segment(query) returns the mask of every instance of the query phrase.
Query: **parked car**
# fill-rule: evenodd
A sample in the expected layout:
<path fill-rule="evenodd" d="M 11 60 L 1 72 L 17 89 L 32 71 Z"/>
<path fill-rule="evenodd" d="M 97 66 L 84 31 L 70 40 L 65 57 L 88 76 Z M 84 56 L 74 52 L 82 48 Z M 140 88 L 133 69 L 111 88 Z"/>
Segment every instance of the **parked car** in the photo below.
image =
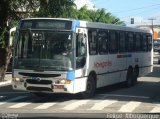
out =
<path fill-rule="evenodd" d="M 154 42 L 154 52 L 159 52 L 160 54 L 160 42 Z"/>

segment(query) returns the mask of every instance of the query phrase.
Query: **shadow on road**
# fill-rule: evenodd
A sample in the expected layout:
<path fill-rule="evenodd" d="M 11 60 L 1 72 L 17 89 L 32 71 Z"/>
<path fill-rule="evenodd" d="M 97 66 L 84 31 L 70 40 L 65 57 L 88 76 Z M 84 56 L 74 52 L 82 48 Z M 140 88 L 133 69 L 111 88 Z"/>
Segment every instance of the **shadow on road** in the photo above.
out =
<path fill-rule="evenodd" d="M 110 99 L 122 101 L 132 101 L 149 102 L 154 102 L 159 103 L 160 101 L 160 93 L 159 95 L 160 87 L 160 82 L 151 82 L 143 81 L 139 81 L 137 85 L 133 87 L 129 88 L 125 88 L 122 84 L 119 84 L 111 86 L 101 88 L 97 90 L 97 94 L 101 94 L 105 96 L 105 99 Z M 96 97 L 95 98 L 96 100 Z M 103 101 L 103 98 L 102 99 Z"/>
<path fill-rule="evenodd" d="M 155 65 L 153 69 L 153 72 L 152 72 L 145 76 L 148 77 L 156 77 L 160 78 L 160 65 Z"/>
<path fill-rule="evenodd" d="M 93 97 L 89 99 L 92 100 L 110 100 L 127 101 L 134 101 L 150 103 L 154 103 L 159 104 L 160 102 L 160 92 L 159 94 L 160 86 L 160 82 L 152 82 L 142 81 L 140 80 L 136 86 L 129 88 L 127 88 L 122 84 L 123 83 L 110 86 L 103 87 L 96 90 L 96 95 Z M 44 97 L 37 97 L 32 94 L 28 94 L 28 95 L 25 99 L 22 99 L 14 101 L 7 101 L 10 103 L 16 102 L 18 103 L 22 102 L 37 103 L 55 102 L 57 103 L 58 102 L 60 103 L 63 102 L 75 100 L 74 101 L 82 100 L 78 95 L 66 94 L 49 94 L 48 96 Z"/>

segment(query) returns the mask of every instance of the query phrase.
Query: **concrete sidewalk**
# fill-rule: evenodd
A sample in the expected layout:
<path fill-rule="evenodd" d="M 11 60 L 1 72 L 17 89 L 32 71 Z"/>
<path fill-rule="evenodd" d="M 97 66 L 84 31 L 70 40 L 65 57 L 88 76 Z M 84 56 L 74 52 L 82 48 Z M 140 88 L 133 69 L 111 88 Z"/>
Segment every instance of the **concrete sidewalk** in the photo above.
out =
<path fill-rule="evenodd" d="M 0 83 L 0 87 L 4 86 L 11 85 L 12 78 L 12 74 L 8 73 L 5 75 L 5 80 L 1 82 Z"/>

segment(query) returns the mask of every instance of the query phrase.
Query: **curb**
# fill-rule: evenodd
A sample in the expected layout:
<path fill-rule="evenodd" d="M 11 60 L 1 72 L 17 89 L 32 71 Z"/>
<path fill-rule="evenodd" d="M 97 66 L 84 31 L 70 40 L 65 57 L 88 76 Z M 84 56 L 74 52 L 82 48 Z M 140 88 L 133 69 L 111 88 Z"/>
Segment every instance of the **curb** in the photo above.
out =
<path fill-rule="evenodd" d="M 6 74 L 5 76 L 5 80 L 1 82 L 0 83 L 0 87 L 11 85 L 12 81 L 12 75 L 10 74 Z"/>
<path fill-rule="evenodd" d="M 7 86 L 7 85 L 11 85 L 11 82 L 13 81 L 9 80 L 8 81 L 0 82 L 0 87 Z"/>

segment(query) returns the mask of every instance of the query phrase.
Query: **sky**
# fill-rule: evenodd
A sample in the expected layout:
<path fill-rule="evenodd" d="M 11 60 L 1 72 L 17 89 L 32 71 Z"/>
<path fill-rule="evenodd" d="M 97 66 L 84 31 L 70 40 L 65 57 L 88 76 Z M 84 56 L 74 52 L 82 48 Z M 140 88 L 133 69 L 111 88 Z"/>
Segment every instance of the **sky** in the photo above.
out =
<path fill-rule="evenodd" d="M 155 19 L 154 22 L 156 24 L 160 24 L 160 0 L 81 0 L 81 2 L 93 5 L 94 4 L 97 10 L 102 8 L 106 9 L 106 12 L 111 12 L 112 14 L 113 15 L 119 18 L 121 19 L 119 20 L 126 21 L 124 22 L 128 24 L 130 23 L 130 19 L 133 18 L 135 19 L 135 23 L 150 24 L 151 22 L 151 20 L 148 20 L 152 18 Z"/>

